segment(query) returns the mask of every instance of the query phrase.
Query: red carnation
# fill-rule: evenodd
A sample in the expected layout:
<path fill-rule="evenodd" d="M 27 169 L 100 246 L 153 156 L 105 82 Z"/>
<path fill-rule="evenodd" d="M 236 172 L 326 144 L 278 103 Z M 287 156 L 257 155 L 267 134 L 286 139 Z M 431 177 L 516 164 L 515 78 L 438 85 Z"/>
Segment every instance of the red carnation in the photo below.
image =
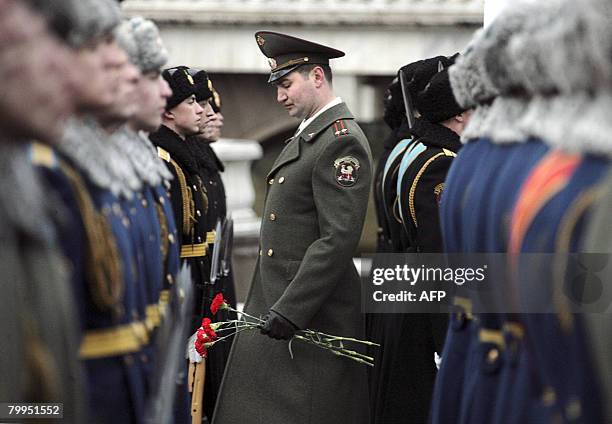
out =
<path fill-rule="evenodd" d="M 203 340 L 207 341 L 211 341 L 216 340 L 217 336 L 216 332 L 212 329 L 211 324 L 211 320 L 208 318 L 204 318 L 202 322 L 202 326 L 197 332 L 197 338 Z"/>
<path fill-rule="evenodd" d="M 196 340 L 195 344 L 195 348 L 196 350 L 199 355 L 205 358 L 207 357 L 207 351 L 205 345 L 205 343 L 200 341 L 201 340 Z"/>
<path fill-rule="evenodd" d="M 224 309 L 228 306 L 224 298 L 222 293 L 217 293 L 213 299 L 212 303 L 211 304 L 210 309 L 213 315 L 217 313 L 219 309 Z"/>

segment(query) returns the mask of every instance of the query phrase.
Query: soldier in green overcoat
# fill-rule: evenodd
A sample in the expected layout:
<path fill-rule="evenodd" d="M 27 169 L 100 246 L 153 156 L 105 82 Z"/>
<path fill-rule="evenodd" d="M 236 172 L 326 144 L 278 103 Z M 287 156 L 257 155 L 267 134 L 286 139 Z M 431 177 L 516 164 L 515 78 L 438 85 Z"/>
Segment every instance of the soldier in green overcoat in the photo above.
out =
<path fill-rule="evenodd" d="M 367 140 L 345 103 L 333 94 L 329 59 L 344 56 L 341 51 L 286 35 L 269 32 L 257 32 L 256 39 L 261 51 L 268 57 L 272 70 L 269 82 L 277 87 L 277 101 L 285 107 L 289 115 L 303 120 L 295 135 L 289 139 L 267 176 L 267 190 L 261 229 L 259 257 L 245 308 L 250 315 L 266 317 L 262 330 L 241 332 L 234 342 L 215 410 L 214 424 L 245 424 L 368 423 L 367 371 L 365 366 L 296 340 L 291 345 L 293 360 L 289 350 L 289 342 L 296 330 L 309 328 L 330 334 L 364 339 L 365 325 L 361 307 L 360 280 L 352 260 L 362 232 L 371 181 L 371 153 Z"/>

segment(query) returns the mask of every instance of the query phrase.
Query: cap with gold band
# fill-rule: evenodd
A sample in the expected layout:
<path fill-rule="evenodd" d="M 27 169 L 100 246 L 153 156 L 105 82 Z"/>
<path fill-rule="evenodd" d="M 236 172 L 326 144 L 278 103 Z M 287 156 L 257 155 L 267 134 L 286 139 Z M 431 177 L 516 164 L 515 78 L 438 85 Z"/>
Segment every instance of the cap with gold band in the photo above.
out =
<path fill-rule="evenodd" d="M 289 35 L 268 31 L 260 31 L 255 34 L 256 41 L 261 51 L 268 59 L 271 69 L 271 73 L 268 82 L 271 83 L 281 78 L 302 65 L 309 64 L 317 64 L 328 65 L 330 59 L 342 57 L 346 54 L 339 50 L 295 37 Z"/>

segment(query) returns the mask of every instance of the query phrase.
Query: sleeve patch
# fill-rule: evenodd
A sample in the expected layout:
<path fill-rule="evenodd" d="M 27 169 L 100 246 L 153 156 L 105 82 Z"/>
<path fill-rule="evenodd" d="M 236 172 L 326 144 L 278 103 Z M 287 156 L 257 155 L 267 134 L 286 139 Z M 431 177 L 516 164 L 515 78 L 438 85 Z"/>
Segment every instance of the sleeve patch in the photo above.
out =
<path fill-rule="evenodd" d="M 358 179 L 358 171 L 360 167 L 359 161 L 355 158 L 351 156 L 346 156 L 335 160 L 333 165 L 335 170 L 335 179 L 338 184 L 343 187 L 349 187 L 355 185 Z"/>

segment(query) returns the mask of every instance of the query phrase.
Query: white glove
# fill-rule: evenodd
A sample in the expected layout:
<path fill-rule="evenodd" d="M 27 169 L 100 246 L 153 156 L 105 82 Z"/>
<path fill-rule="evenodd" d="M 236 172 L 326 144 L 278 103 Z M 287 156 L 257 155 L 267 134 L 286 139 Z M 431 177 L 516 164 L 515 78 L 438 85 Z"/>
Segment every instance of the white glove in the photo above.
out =
<path fill-rule="evenodd" d="M 434 361 L 438 370 L 439 370 L 442 362 L 442 357 L 437 354 L 439 353 L 435 352 L 434 353 Z"/>
<path fill-rule="evenodd" d="M 196 331 L 189 339 L 186 348 L 186 358 L 187 360 L 188 358 L 191 363 L 200 363 L 202 362 L 202 358 L 195 348 L 195 343 L 197 335 Z"/>

